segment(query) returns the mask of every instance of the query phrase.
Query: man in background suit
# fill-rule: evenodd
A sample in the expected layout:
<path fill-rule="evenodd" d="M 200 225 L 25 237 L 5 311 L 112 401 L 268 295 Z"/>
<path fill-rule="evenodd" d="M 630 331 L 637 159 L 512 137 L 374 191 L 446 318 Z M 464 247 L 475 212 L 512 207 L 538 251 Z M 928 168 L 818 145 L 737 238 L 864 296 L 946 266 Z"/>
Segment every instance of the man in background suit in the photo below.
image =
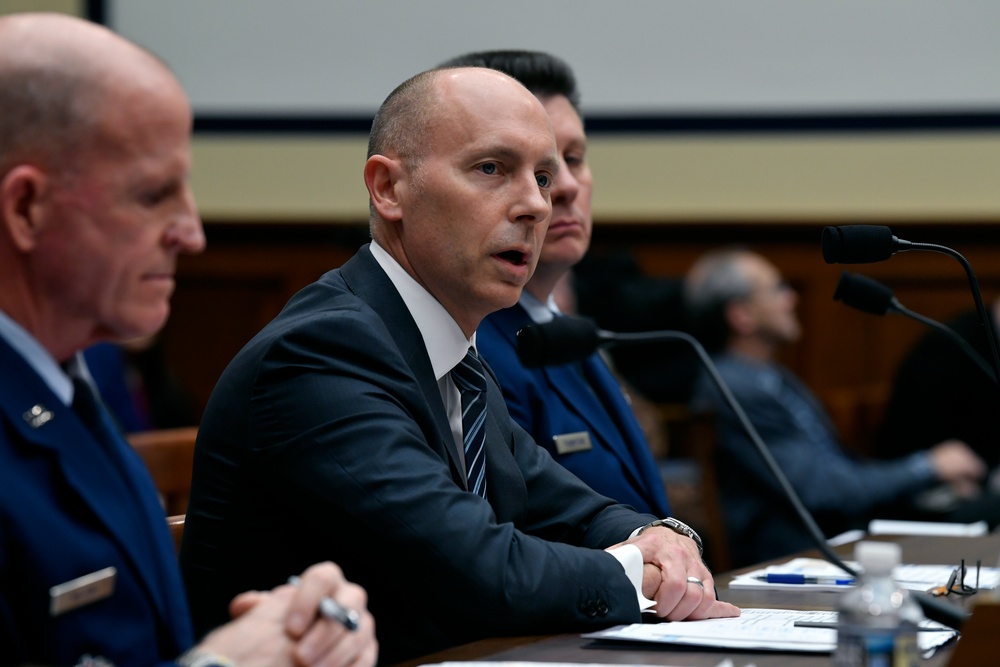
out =
<path fill-rule="evenodd" d="M 1000 422 L 994 413 L 1000 402 L 1000 388 L 945 332 L 935 329 L 926 334 L 905 356 L 898 367 L 881 427 L 873 449 L 873 455 L 883 458 L 898 457 L 929 446 L 948 438 L 958 439 L 968 444 L 994 472 L 1000 467 Z M 983 327 L 977 311 L 973 309 L 950 320 L 947 325 L 965 340 L 984 359 L 990 359 L 992 354 L 988 331 Z M 1000 299 L 994 301 L 987 307 L 994 334 L 1000 329 Z M 1000 482 L 1000 476 L 996 473 L 991 476 L 993 483 Z"/>
<path fill-rule="evenodd" d="M 800 380 L 775 360 L 779 347 L 796 341 L 802 332 L 795 311 L 797 296 L 775 267 L 760 255 L 739 248 L 708 253 L 695 263 L 686 277 L 685 295 L 696 333 L 712 356 L 718 370 L 805 505 L 829 538 L 849 528 L 864 527 L 879 509 L 942 481 L 958 488 L 972 488 L 985 471 L 983 463 L 964 444 L 953 441 L 891 461 L 864 460 L 846 451 L 819 401 Z M 698 408 L 708 407 L 717 415 L 718 435 L 716 462 L 720 491 L 734 565 L 739 566 L 780 557 L 812 546 L 811 539 L 778 484 L 707 374 L 702 375 L 695 387 L 692 400 Z"/>
<path fill-rule="evenodd" d="M 592 177 L 586 157 L 587 140 L 579 110 L 579 95 L 572 70 L 564 61 L 547 53 L 524 51 L 492 51 L 467 54 L 448 61 L 447 65 L 488 67 L 504 72 L 521 82 L 543 103 L 555 132 L 561 167 L 551 189 L 553 214 L 533 273 L 516 305 L 485 317 L 477 332 L 477 348 L 496 374 L 512 417 L 562 465 L 598 492 L 643 512 L 667 517 L 670 513 L 662 478 L 640 426 L 620 385 L 597 352 L 583 362 L 531 369 L 523 367 L 517 355 L 516 333 L 525 326 L 550 321 L 559 314 L 552 292 L 587 252 L 592 230 L 591 202 Z"/>
<path fill-rule="evenodd" d="M 336 559 L 349 577 L 365 586 L 378 621 L 383 662 L 391 663 L 488 636 L 581 630 L 640 620 L 640 594 L 655 598 L 657 615 L 675 620 L 738 614 L 737 608 L 715 599 L 714 586 L 693 539 L 592 491 L 558 464 L 511 420 L 494 378 L 475 356 L 476 328 L 488 313 L 515 304 L 535 265 L 551 212 L 550 191 L 560 168 L 554 136 L 544 107 L 529 91 L 501 72 L 476 68 L 451 68 L 422 73 L 401 84 L 383 103 L 373 123 L 364 175 L 370 198 L 372 243 L 298 294 L 231 362 L 213 391 L 198 435 L 193 486 L 180 558 L 197 628 L 212 625 L 224 612 L 227 597 L 246 586 L 262 587 L 318 556 Z"/>
<path fill-rule="evenodd" d="M 62 14 L 23 14 L 0 18 L 0 304 L 0 650 L 0 664 L 88 664 L 149 665 L 168 662 L 184 651 L 180 664 L 292 665 L 330 659 L 365 666 L 375 662 L 372 617 L 362 610 L 362 628 L 354 634 L 329 621 L 314 622 L 321 595 L 330 594 L 359 609 L 364 606 L 364 591 L 347 583 L 332 563 L 313 567 L 303 575 L 299 591 L 287 585 L 268 593 L 250 593 L 233 600 L 231 611 L 240 617 L 209 635 L 192 650 L 192 627 L 171 540 L 154 487 L 143 465 L 112 426 L 110 416 L 96 400 L 80 350 L 99 340 L 122 340 L 155 333 L 167 318 L 177 255 L 200 252 L 206 243 L 189 184 L 191 111 L 178 82 L 154 56 L 103 28 Z"/>

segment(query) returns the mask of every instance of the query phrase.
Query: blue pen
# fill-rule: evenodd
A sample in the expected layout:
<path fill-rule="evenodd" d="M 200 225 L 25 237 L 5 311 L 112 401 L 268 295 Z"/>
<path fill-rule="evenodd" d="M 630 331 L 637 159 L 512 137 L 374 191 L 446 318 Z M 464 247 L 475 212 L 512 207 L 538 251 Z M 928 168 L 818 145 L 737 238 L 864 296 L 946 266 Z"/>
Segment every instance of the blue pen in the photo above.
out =
<path fill-rule="evenodd" d="M 854 585 L 854 580 L 850 578 L 839 578 L 831 576 L 809 576 L 801 574 L 791 573 L 767 573 L 769 574 L 757 575 L 756 579 L 774 584 L 812 584 L 825 585 L 848 586 Z"/>

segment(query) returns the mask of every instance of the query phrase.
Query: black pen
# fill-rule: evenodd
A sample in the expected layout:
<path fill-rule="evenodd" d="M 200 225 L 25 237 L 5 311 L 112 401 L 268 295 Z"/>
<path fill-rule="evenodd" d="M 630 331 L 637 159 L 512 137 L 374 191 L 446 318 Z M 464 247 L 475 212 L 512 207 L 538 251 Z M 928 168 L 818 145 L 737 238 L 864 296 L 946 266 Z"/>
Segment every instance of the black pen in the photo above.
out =
<path fill-rule="evenodd" d="M 340 622 L 348 631 L 355 631 L 358 627 L 360 619 L 360 614 L 355 610 L 343 606 L 327 595 L 320 600 L 319 613 L 326 618 Z M 293 586 L 299 586 L 301 581 L 300 577 L 294 575 L 288 578 L 288 583 Z"/>

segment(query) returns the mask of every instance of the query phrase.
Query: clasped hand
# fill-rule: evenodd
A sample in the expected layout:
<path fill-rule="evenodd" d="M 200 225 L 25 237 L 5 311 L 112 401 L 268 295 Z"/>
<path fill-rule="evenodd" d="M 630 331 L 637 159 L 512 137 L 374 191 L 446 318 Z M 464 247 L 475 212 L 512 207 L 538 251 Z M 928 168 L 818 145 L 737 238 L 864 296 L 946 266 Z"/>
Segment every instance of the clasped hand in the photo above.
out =
<path fill-rule="evenodd" d="M 313 565 L 301 575 L 298 587 L 284 585 L 267 592 L 252 591 L 236 596 L 229 607 L 234 620 L 209 634 L 198 648 L 223 655 L 242 667 L 285 665 L 371 667 L 376 663 L 378 646 L 375 637 L 375 622 L 366 607 L 367 595 L 361 587 L 346 581 L 340 568 L 331 562 Z M 318 615 L 320 600 L 328 595 L 343 605 L 359 612 L 358 628 L 351 632 L 341 624 Z"/>
<path fill-rule="evenodd" d="M 704 564 L 694 541 L 665 527 L 652 527 L 622 544 L 633 544 L 642 554 L 644 563 L 642 589 L 643 596 L 656 602 L 654 610 L 656 615 L 669 621 L 698 620 L 710 618 L 740 616 L 739 608 L 731 604 L 717 599 L 712 574 Z"/>

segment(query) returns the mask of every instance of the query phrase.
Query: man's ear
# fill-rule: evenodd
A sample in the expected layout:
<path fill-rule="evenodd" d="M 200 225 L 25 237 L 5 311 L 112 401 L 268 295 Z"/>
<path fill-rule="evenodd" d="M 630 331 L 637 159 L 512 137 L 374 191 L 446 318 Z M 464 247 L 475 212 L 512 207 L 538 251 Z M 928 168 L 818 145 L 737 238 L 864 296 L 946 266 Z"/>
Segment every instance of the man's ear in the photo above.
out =
<path fill-rule="evenodd" d="M 369 194 L 371 203 L 382 219 L 386 221 L 396 221 L 401 219 L 403 215 L 400 193 L 400 187 L 406 170 L 400 162 L 382 155 L 373 155 L 367 160 L 364 171 L 364 178 Z"/>
<path fill-rule="evenodd" d="M 18 165 L 6 173 L 0 181 L 0 223 L 16 248 L 23 252 L 29 252 L 36 246 L 38 236 L 43 227 L 43 218 L 42 203 L 48 182 L 47 176 L 39 169 L 31 165 Z"/>
<path fill-rule="evenodd" d="M 726 321 L 732 333 L 742 337 L 753 333 L 755 326 L 755 322 L 749 306 L 747 303 L 738 300 L 729 302 L 726 306 L 724 311 Z"/>

